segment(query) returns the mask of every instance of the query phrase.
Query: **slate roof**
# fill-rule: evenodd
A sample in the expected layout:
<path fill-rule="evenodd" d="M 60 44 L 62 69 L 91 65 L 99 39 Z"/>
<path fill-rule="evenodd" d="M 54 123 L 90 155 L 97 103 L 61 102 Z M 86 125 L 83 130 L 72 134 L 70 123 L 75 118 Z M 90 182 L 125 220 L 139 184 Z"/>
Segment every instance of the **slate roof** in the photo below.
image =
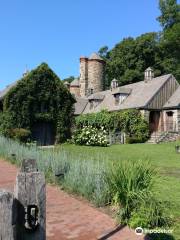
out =
<path fill-rule="evenodd" d="M 88 103 L 88 99 L 86 98 L 76 97 L 76 103 L 74 105 L 75 110 L 74 114 L 77 115 L 81 114 L 84 110 L 86 106 Z"/>
<path fill-rule="evenodd" d="M 118 94 L 130 94 L 132 90 L 131 88 L 123 87 L 118 87 L 114 89 L 112 89 L 112 93 L 113 95 Z"/>
<path fill-rule="evenodd" d="M 90 57 L 88 58 L 91 60 L 104 60 L 96 53 L 92 53 Z"/>
<path fill-rule="evenodd" d="M 104 95 L 100 93 L 95 93 L 91 95 L 88 97 L 88 100 L 103 100 L 104 99 Z"/>
<path fill-rule="evenodd" d="M 169 108 L 180 108 L 180 87 L 179 87 L 170 98 L 163 107 L 163 108 L 167 109 L 166 108 L 168 109 Z"/>
<path fill-rule="evenodd" d="M 79 85 L 79 79 L 77 78 L 75 79 L 70 83 L 71 84 L 69 85 L 73 87 L 74 86 L 78 87 Z"/>
<path fill-rule="evenodd" d="M 87 105 L 82 113 L 86 113 L 97 112 L 101 110 L 106 109 L 109 111 L 115 111 L 123 109 L 130 109 L 134 108 L 141 109 L 145 108 L 148 103 L 150 102 L 153 97 L 159 90 L 163 85 L 163 84 L 173 75 L 170 74 L 166 75 L 154 78 L 148 82 L 142 81 L 135 83 L 126 85 L 122 87 L 121 87 L 117 89 L 122 89 L 126 90 L 127 96 L 127 98 L 120 104 L 116 105 L 113 93 L 113 91 L 109 90 L 104 91 L 97 93 L 103 95 L 104 95 L 104 99 L 95 107 L 94 108 L 90 107 L 90 102 L 88 101 Z"/>

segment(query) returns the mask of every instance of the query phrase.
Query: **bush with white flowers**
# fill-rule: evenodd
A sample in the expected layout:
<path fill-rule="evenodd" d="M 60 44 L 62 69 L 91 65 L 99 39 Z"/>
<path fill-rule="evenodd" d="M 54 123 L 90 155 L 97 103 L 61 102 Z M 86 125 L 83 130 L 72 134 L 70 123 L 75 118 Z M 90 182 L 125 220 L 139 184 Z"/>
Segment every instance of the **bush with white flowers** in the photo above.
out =
<path fill-rule="evenodd" d="M 108 134 L 106 130 L 102 126 L 100 129 L 95 127 L 89 126 L 85 126 L 80 130 L 78 130 L 74 133 L 73 138 L 74 143 L 79 145 L 100 146 L 104 146 L 104 147 L 108 145 L 107 134 Z"/>

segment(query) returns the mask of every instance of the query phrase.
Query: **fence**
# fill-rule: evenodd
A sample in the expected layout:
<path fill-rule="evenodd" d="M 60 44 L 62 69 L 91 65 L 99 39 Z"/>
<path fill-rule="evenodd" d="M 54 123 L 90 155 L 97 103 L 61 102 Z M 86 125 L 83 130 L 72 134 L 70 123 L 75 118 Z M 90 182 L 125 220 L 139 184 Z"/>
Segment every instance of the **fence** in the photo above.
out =
<path fill-rule="evenodd" d="M 0 190 L 0 239 L 5 240 L 46 240 L 46 191 L 45 178 L 43 173 L 38 172 L 36 161 L 31 159 L 23 160 L 22 164 L 21 169 L 17 176 L 16 181 L 15 190 L 14 194 L 5 190 Z"/>

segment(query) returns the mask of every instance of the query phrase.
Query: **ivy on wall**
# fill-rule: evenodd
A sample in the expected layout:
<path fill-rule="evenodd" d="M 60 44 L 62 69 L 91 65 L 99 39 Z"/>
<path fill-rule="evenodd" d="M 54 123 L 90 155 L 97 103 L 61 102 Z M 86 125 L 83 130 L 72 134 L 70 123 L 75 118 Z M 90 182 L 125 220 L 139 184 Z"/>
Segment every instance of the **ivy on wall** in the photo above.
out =
<path fill-rule="evenodd" d="M 125 110 L 117 112 L 114 112 L 110 113 L 105 110 L 102 111 L 97 113 L 93 113 L 84 115 L 77 116 L 75 120 L 77 129 L 81 129 L 85 126 L 90 126 L 101 129 L 101 127 L 104 127 L 108 132 L 112 132 L 121 131 L 126 133 L 128 137 L 132 138 L 136 138 L 143 142 L 143 141 L 148 140 L 147 139 L 149 135 L 149 128 L 148 124 L 145 120 L 141 115 L 140 111 L 136 110 L 132 109 L 134 110 Z"/>
<path fill-rule="evenodd" d="M 73 106 L 76 101 L 54 72 L 52 71 L 46 63 L 43 63 L 39 66 L 33 70 L 17 82 L 16 86 L 11 89 L 7 94 L 4 99 L 3 106 L 3 116 L 0 118 L 5 120 L 1 124 L 1 130 L 3 125 L 7 128 L 13 127 L 14 129 L 19 128 L 26 129 L 31 131 L 33 126 L 37 122 L 49 122 L 53 124 L 55 130 L 56 140 L 57 143 L 65 141 L 70 135 L 70 130 L 73 119 Z"/>

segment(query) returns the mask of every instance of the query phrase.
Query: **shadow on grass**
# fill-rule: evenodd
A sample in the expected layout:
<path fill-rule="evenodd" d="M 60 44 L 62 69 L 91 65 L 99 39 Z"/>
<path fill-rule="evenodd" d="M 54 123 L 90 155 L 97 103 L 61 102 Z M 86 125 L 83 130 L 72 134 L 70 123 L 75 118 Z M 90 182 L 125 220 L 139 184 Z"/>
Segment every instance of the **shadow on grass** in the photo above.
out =
<path fill-rule="evenodd" d="M 163 233 L 158 233 L 160 234 L 150 234 L 146 235 L 145 239 L 154 240 L 175 240 L 175 238 L 171 235 Z"/>

